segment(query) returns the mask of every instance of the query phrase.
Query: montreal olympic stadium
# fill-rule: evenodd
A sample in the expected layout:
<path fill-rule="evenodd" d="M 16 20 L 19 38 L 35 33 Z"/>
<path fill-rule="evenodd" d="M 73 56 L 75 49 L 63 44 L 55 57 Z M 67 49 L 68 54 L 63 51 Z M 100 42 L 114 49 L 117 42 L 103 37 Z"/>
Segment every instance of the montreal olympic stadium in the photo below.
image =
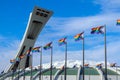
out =
<path fill-rule="evenodd" d="M 54 62 L 51 68 L 50 65 L 51 64 L 43 64 L 42 66 L 38 66 L 30 67 L 32 64 L 32 60 L 31 56 L 25 56 L 24 58 L 20 59 L 19 63 L 18 61 L 17 61 L 10 65 L 8 69 L 4 72 L 1 72 L 0 76 L 0 80 L 106 80 L 105 75 L 105 65 L 97 62 L 85 62 L 84 67 L 83 69 L 82 65 L 82 61 L 77 61 L 79 60 L 73 61 L 67 61 L 67 66 L 68 67 L 64 68 L 64 61 Z M 42 30 L 46 23 L 52 15 L 53 13 L 52 11 L 37 7 L 35 7 L 30 15 L 30 16 L 26 30 L 19 48 L 15 57 L 15 58 L 28 54 L 26 53 L 29 49 L 30 50 L 30 52 L 33 47 L 39 34 Z M 120 80 L 120 68 L 114 64 L 110 65 L 111 64 L 107 64 L 107 80 Z M 83 71 L 84 73 L 84 78 L 83 75 Z M 66 77 L 66 78 L 63 77 L 67 76 Z M 51 73 L 52 71 L 52 75 Z M 66 75 L 65 73 L 66 71 Z"/>

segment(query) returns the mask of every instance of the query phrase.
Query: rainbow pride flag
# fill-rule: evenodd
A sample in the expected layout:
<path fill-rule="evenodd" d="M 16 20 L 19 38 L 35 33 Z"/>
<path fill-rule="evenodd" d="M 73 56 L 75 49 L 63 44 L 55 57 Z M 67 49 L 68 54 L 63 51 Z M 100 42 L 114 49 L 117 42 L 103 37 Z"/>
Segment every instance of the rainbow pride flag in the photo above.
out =
<path fill-rule="evenodd" d="M 58 41 L 59 42 L 59 46 L 60 45 L 66 44 L 66 41 L 64 41 L 68 38 L 66 37 L 64 38 L 63 38 Z"/>
<path fill-rule="evenodd" d="M 99 27 L 95 27 L 91 29 L 91 34 L 95 34 L 95 33 L 99 34 L 99 33 L 103 34 L 104 32 L 103 33 L 102 28 L 105 26 L 97 26 Z"/>
<path fill-rule="evenodd" d="M 22 59 L 26 56 L 22 54 L 22 55 L 19 56 L 20 59 Z"/>
<path fill-rule="evenodd" d="M 15 59 L 11 59 L 10 62 L 12 64 L 16 63 L 15 62 Z"/>
<path fill-rule="evenodd" d="M 19 62 L 20 60 L 20 58 L 18 56 L 16 59 L 16 62 Z"/>
<path fill-rule="evenodd" d="M 27 49 L 26 54 L 27 56 L 31 56 L 30 52 L 32 51 L 28 50 Z"/>
<path fill-rule="evenodd" d="M 77 41 L 83 39 L 83 34 L 85 32 L 80 33 L 74 36 L 75 41 Z"/>
<path fill-rule="evenodd" d="M 42 48 L 45 50 L 52 48 L 51 47 L 52 42 L 51 42 L 47 44 Z"/>
<path fill-rule="evenodd" d="M 119 25 L 120 25 L 120 19 L 118 19 L 116 24 Z"/>
<path fill-rule="evenodd" d="M 40 50 L 38 50 L 42 47 L 36 47 L 32 49 L 32 52 L 40 52 Z"/>

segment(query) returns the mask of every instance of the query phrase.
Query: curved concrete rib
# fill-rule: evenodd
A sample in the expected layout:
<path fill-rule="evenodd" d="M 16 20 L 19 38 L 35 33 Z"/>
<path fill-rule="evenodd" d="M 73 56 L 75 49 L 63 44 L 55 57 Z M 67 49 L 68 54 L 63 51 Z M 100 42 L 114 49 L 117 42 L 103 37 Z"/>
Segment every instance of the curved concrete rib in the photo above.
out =
<path fill-rule="evenodd" d="M 7 73 L 1 78 L 0 79 L 0 80 L 4 80 L 8 78 L 8 77 L 13 75 L 13 73 L 12 71 L 11 71 Z M 15 72 L 14 73 L 15 74 L 19 73 L 17 72 L 19 71 Z"/>
<path fill-rule="evenodd" d="M 97 69 L 101 71 L 102 75 L 102 80 L 105 80 L 105 76 L 103 70 L 101 69 Z"/>
<path fill-rule="evenodd" d="M 101 69 L 95 68 L 98 72 L 100 74 L 101 80 L 104 80 L 106 78 L 104 77 L 103 76 L 103 71 L 102 73 Z"/>
<path fill-rule="evenodd" d="M 107 68 L 109 69 L 119 74 L 120 74 L 119 70 L 118 72 L 117 70 L 117 67 L 112 68 L 110 67 Z"/>
<path fill-rule="evenodd" d="M 34 75 L 32 80 L 36 80 L 37 76 L 38 77 L 40 73 L 39 71 Z M 46 69 L 44 70 L 40 71 L 43 73 L 49 70 L 50 69 Z"/>
<path fill-rule="evenodd" d="M 1 74 L 0 75 L 0 79 L 5 75 L 7 74 L 5 73 Z"/>
<path fill-rule="evenodd" d="M 81 67 L 79 67 L 77 75 L 77 80 L 80 80 L 81 76 L 80 71 L 81 73 Z"/>
<path fill-rule="evenodd" d="M 0 80 L 4 77 L 7 73 L 3 73 L 5 74 L 0 75 Z"/>
<path fill-rule="evenodd" d="M 8 76 L 12 75 L 12 72 L 10 72 L 6 73 L 5 75 L 2 75 L 4 76 L 0 78 L 0 80 L 5 80 Z"/>
<path fill-rule="evenodd" d="M 59 75 L 64 71 L 62 70 L 58 70 L 55 75 L 54 80 L 58 80 Z"/>
<path fill-rule="evenodd" d="M 24 74 L 24 70 L 23 72 L 22 70 L 19 74 L 20 75 L 16 77 L 14 80 L 18 80 L 18 77 L 21 78 Z M 31 71 L 26 71 L 25 73 L 27 73 Z"/>

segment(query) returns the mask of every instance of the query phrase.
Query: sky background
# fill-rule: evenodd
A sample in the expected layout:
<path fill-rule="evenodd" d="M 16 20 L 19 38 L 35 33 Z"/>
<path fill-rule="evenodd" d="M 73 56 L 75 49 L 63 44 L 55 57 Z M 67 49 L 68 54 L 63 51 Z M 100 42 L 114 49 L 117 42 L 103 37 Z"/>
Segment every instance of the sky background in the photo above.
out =
<path fill-rule="evenodd" d="M 54 13 L 41 32 L 35 44 L 35 46 L 43 46 L 48 43 L 52 41 L 53 41 L 53 50 L 54 48 L 53 55 L 53 61 L 59 61 L 64 60 L 64 46 L 58 46 L 58 40 L 66 36 L 67 36 L 68 48 L 68 59 L 71 60 L 82 60 L 82 41 L 76 42 L 75 42 L 73 36 L 83 31 L 86 33 L 84 33 L 85 41 L 85 60 L 98 61 L 104 61 L 104 35 L 91 35 L 90 32 L 92 27 L 94 27 L 102 25 L 106 25 L 107 31 L 107 54 L 108 62 L 112 63 L 116 62 L 118 66 L 119 64 L 120 66 L 120 35 L 120 26 L 116 26 L 116 20 L 120 18 L 120 1 L 118 0 L 11 0 L 13 1 L 7 0 L 1 0 L 0 3 L 0 55 L 0 71 L 1 71 L 8 67 L 10 64 L 9 60 L 15 58 L 18 49 L 23 36 L 28 22 L 30 12 L 33 10 L 34 6 L 38 6 L 49 10 L 52 10 Z M 50 61 L 50 52 L 48 49 L 47 51 L 43 51 L 43 63 L 49 63 Z M 35 52 L 33 59 L 34 62 L 33 65 L 39 65 L 39 54 Z"/>

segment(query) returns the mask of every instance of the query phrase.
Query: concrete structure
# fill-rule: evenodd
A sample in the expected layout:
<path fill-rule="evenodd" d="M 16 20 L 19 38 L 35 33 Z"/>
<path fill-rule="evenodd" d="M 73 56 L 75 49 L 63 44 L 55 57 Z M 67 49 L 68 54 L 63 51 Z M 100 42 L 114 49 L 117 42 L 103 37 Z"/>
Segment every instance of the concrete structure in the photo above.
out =
<path fill-rule="evenodd" d="M 42 29 L 45 25 L 46 23 L 49 19 L 53 13 L 52 11 L 47 10 L 37 7 L 36 6 L 33 10 L 33 11 L 30 15 L 28 23 L 27 28 L 24 35 L 21 43 L 16 56 L 17 57 L 21 56 L 26 54 L 27 50 L 31 50 L 32 49 L 37 38 Z M 20 60 L 22 61 L 18 62 L 14 63 L 16 64 L 11 65 L 8 71 L 14 70 L 15 71 L 18 67 L 19 65 L 21 69 L 22 69 L 26 68 L 30 66 L 32 61 L 31 60 L 30 56 L 25 56 L 26 57 Z"/>
<path fill-rule="evenodd" d="M 81 63 L 80 65 L 81 61 L 68 61 L 67 70 L 67 80 L 83 80 L 83 72 L 82 68 L 83 70 Z M 85 80 L 105 80 L 104 73 L 105 73 L 105 69 L 103 65 L 101 68 L 97 67 L 96 68 L 96 63 L 92 62 L 93 63 L 95 64 L 92 64 L 84 68 L 85 72 L 84 71 L 85 75 Z M 54 67 L 52 73 L 52 80 L 64 80 L 64 69 L 60 67 L 63 66 L 64 62 L 65 61 L 61 62 L 63 61 L 60 62 L 57 62 L 53 63 Z M 118 67 L 109 67 L 109 64 L 108 66 L 108 70 L 107 68 L 108 74 L 108 80 L 120 80 L 120 68 Z M 45 64 L 43 64 L 42 71 L 42 79 L 40 80 L 50 80 L 50 69 L 49 65 L 48 67 L 49 63 Z M 34 66 L 32 72 L 32 80 L 39 80 L 39 75 L 40 71 L 39 68 L 39 64 L 38 66 Z M 14 80 L 18 80 L 18 76 L 19 75 L 19 80 L 23 80 L 24 76 L 23 78 L 23 70 L 21 70 L 19 74 L 18 74 L 18 72 L 17 70 L 14 74 Z M 25 71 L 25 80 L 30 80 L 31 73 L 31 69 L 30 68 L 26 68 Z M 9 75 L 5 76 L 0 76 L 0 80 L 12 80 L 12 75 L 13 77 L 12 73 L 5 73 Z M 76 65 L 76 67 L 73 66 Z M 5 77 L 7 78 L 2 78 Z"/>
<path fill-rule="evenodd" d="M 89 67 L 85 69 L 85 80 L 106 80 L 103 78 L 101 79 L 101 75 L 99 73 L 96 68 L 92 67 L 93 68 L 89 68 Z M 78 74 L 79 69 L 77 68 L 68 68 L 67 71 L 67 80 L 82 80 L 82 77 L 78 79 L 78 76 L 83 76 L 82 75 L 82 73 L 79 75 Z M 57 78 L 54 77 L 56 77 L 56 73 L 59 73 L 57 72 L 61 70 L 58 69 L 53 69 L 53 74 L 52 75 L 53 79 L 51 80 L 64 80 L 64 71 L 60 72 L 57 76 Z M 117 76 L 117 73 L 108 69 L 108 80 L 120 80 L 120 75 L 118 74 Z M 50 69 L 44 69 L 42 72 L 42 80 L 50 80 Z M 30 76 L 31 74 L 29 69 L 27 72 L 26 70 L 25 78 L 26 80 L 30 80 Z M 40 70 L 33 70 L 33 76 L 35 76 L 39 71 Z M 39 80 L 39 76 L 36 76 L 38 77 L 31 79 L 34 80 Z M 9 80 L 13 79 L 10 77 L 9 77 L 4 80 Z M 23 80 L 23 76 L 21 76 L 19 80 Z M 14 77 L 15 80 L 18 80 L 16 79 L 15 78 L 17 75 L 17 73 L 15 77 Z"/>

